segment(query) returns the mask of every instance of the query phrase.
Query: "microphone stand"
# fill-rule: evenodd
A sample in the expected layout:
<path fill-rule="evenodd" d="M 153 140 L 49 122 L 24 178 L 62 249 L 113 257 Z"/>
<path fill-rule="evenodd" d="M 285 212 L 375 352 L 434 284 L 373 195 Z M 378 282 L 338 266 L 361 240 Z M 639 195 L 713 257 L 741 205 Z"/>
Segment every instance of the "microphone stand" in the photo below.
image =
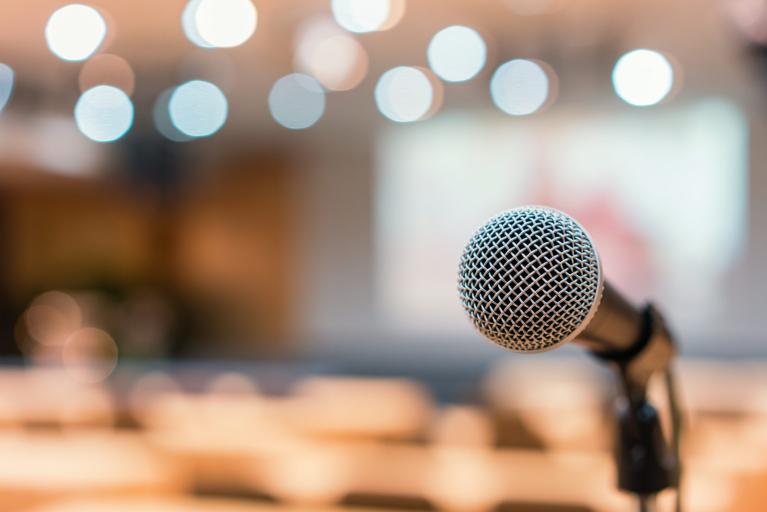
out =
<path fill-rule="evenodd" d="M 679 487 L 680 468 L 679 449 L 681 419 L 670 362 L 674 352 L 672 340 L 660 314 L 650 304 L 642 310 L 643 325 L 639 337 L 628 350 L 606 353 L 593 353 L 597 357 L 613 364 L 616 368 L 621 381 L 621 395 L 617 401 L 615 410 L 617 425 L 616 462 L 618 477 L 618 488 L 636 495 L 639 512 L 649 512 L 654 510 L 655 495 L 668 488 L 676 488 L 676 511 L 681 511 Z M 663 368 L 670 412 L 671 426 L 670 443 L 664 435 L 657 409 L 649 401 L 647 395 L 647 385 L 650 378 L 659 368 Z"/>

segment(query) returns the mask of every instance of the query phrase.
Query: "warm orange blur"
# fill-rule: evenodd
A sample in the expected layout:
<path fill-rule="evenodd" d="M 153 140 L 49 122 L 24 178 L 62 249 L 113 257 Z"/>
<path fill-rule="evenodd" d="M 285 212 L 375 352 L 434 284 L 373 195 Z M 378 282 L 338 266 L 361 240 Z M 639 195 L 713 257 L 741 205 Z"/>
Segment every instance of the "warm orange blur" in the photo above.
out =
<path fill-rule="evenodd" d="M 207 372 L 190 381 L 188 375 L 144 374 L 128 388 L 77 383 L 53 369 L 3 372 L 0 480 L 0 500 L 3 511 L 93 510 L 98 512 L 137 506 L 142 510 L 193 511 L 230 507 L 335 509 L 350 507 L 436 507 L 441 510 L 471 511 L 539 503 L 549 510 L 633 511 L 633 501 L 611 489 L 615 476 L 610 453 L 611 424 L 605 421 L 611 398 L 602 393 L 608 384 L 590 363 L 573 363 L 569 375 L 559 363 L 537 365 L 538 373 L 524 372 L 518 362 L 499 364 L 485 380 L 478 406 L 452 406 L 436 403 L 425 389 L 412 380 L 376 378 L 314 377 L 298 379 L 289 394 L 265 395 L 246 374 Z M 758 482 L 767 477 L 764 402 L 757 397 L 765 392 L 761 366 L 691 361 L 681 366 L 689 422 L 685 453 L 684 497 L 693 511 L 756 511 L 765 497 Z M 568 387 L 595 400 L 594 407 L 565 407 L 557 396 L 541 394 L 534 402 L 527 400 L 526 391 L 539 386 Z M 707 377 L 714 374 L 733 383 L 725 390 L 711 383 Z M 185 390 L 199 380 L 212 384 L 208 390 Z M 592 428 L 591 436 L 583 433 L 585 419 Z M 603 439 L 600 444 L 579 439 Z M 556 435 L 546 431 L 556 424 Z"/>

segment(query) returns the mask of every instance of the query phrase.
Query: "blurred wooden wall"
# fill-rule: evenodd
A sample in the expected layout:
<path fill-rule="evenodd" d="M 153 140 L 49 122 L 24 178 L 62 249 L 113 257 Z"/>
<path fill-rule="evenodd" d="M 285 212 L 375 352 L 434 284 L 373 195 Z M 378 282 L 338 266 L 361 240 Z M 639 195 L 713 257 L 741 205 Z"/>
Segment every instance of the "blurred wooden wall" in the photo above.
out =
<path fill-rule="evenodd" d="M 133 288 L 154 287 L 178 303 L 178 309 L 192 327 L 181 342 L 180 353 L 228 356 L 248 353 L 259 348 L 275 348 L 292 337 L 296 276 L 292 181 L 293 169 L 277 154 L 234 157 L 178 188 L 170 200 L 161 200 L 117 178 L 78 179 L 30 171 L 31 178 L 0 185 L 0 242 L 4 248 L 0 264 L 0 298 L 10 315 L 22 308 L 38 293 L 52 289 L 86 290 L 107 288 L 128 294 Z"/>

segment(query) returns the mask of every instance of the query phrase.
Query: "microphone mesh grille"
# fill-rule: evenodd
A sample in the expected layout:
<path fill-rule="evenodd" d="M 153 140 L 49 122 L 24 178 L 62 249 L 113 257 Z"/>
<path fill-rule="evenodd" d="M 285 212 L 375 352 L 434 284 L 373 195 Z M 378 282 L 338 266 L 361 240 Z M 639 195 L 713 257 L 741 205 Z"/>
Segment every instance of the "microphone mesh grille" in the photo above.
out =
<path fill-rule="evenodd" d="M 577 335 L 589 319 L 601 292 L 601 271 L 597 252 L 590 238 L 583 228 L 570 217 L 556 210 L 540 207 L 525 207 L 504 212 L 492 218 L 476 232 L 467 245 L 459 264 L 458 287 L 461 302 L 476 328 L 494 343 L 515 351 L 540 351 L 549 349 Z"/>

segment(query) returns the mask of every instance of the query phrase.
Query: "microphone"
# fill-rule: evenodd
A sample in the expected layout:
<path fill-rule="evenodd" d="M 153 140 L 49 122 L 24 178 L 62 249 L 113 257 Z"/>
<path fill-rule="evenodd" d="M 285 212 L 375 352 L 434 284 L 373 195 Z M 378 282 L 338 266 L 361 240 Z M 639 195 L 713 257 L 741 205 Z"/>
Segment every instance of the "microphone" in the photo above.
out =
<path fill-rule="evenodd" d="M 492 218 L 478 229 L 466 246 L 459 264 L 458 289 L 462 305 L 477 330 L 492 342 L 516 352 L 539 352 L 551 350 L 571 341 L 588 348 L 596 357 L 621 364 L 632 385 L 642 393 L 652 373 L 667 368 L 674 351 L 670 336 L 660 316 L 651 305 L 641 309 L 633 306 L 605 281 L 597 249 L 588 233 L 577 221 L 555 209 L 537 206 L 527 206 L 506 211 Z"/>
<path fill-rule="evenodd" d="M 554 349 L 571 341 L 586 347 L 597 357 L 616 365 L 622 382 L 626 400 L 619 402 L 616 411 L 618 426 L 616 458 L 619 488 L 636 494 L 642 510 L 646 510 L 650 497 L 666 488 L 678 485 L 681 420 L 670 363 L 674 353 L 674 345 L 660 314 L 650 305 L 640 309 L 634 307 L 605 281 L 598 253 L 587 231 L 576 221 L 560 211 L 546 207 L 530 206 L 510 210 L 493 217 L 478 229 L 466 246 L 459 264 L 458 287 L 461 303 L 477 330 L 494 343 L 516 352 L 540 352 Z M 661 370 L 665 375 L 671 425 L 671 446 L 667 444 L 656 409 L 647 400 L 647 387 L 650 377 Z M 678 491 L 676 511 L 681 509 Z"/>

